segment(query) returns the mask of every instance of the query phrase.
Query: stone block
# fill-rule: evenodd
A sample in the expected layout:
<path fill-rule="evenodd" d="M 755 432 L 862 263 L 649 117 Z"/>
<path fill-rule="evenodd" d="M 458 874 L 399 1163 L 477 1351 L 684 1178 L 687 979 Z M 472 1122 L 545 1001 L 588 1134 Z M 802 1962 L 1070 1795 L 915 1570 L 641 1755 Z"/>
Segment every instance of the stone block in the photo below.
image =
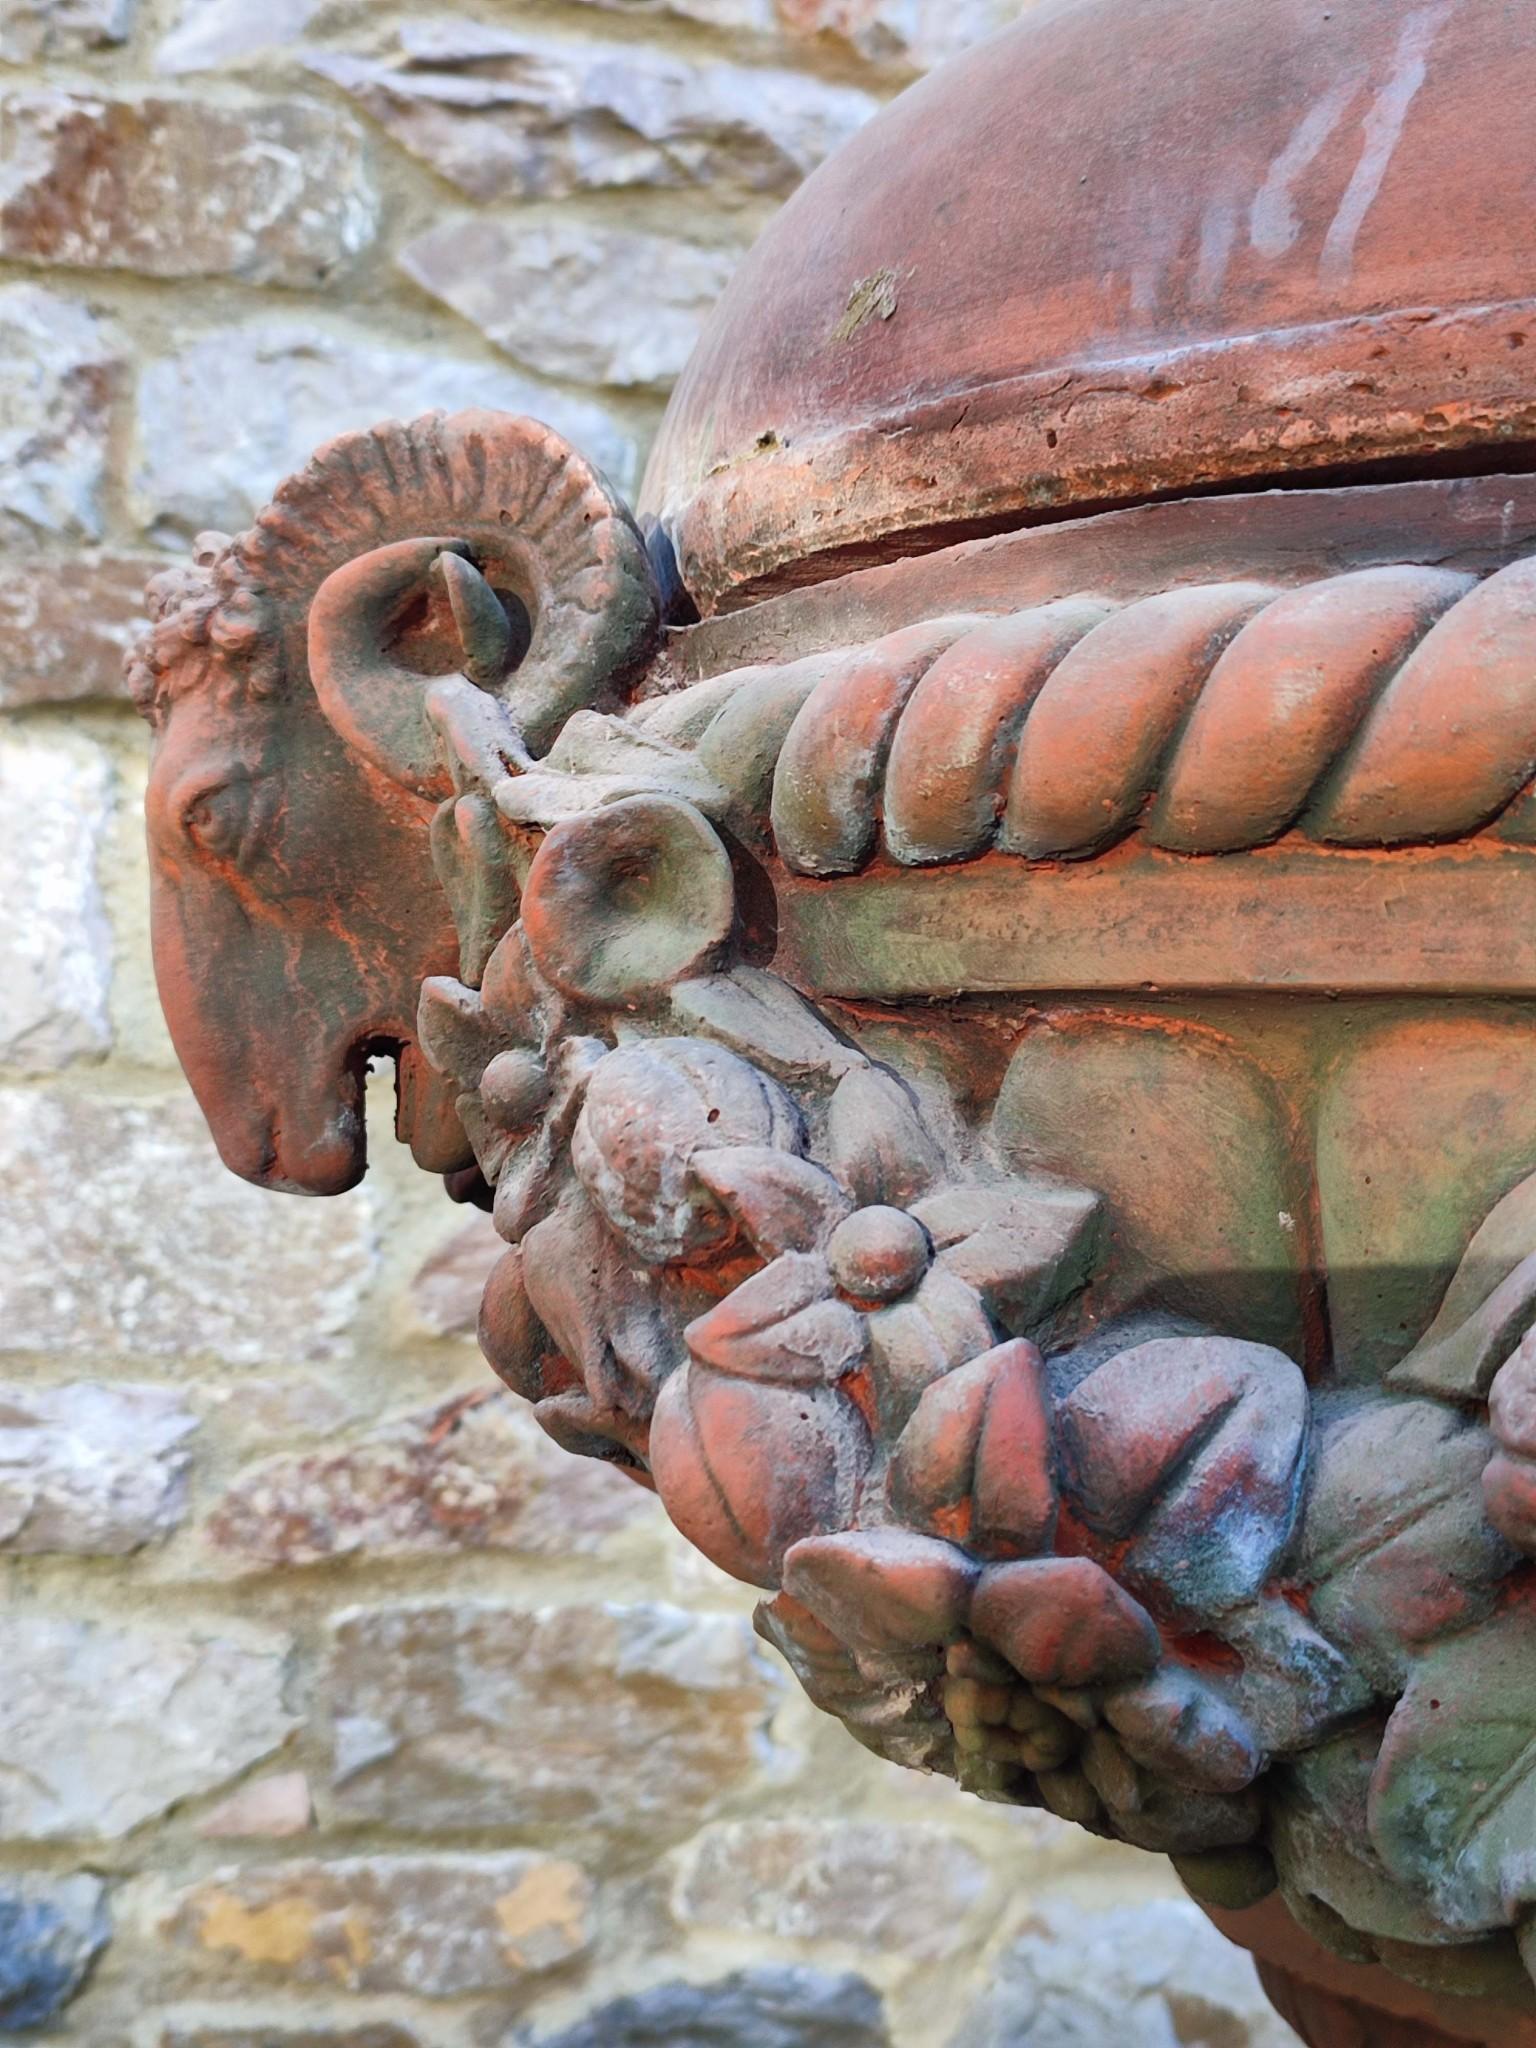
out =
<path fill-rule="evenodd" d="M 949 2042 L 949 2048 L 1038 2048 L 1038 2044 L 1160 2043 L 1179 2041 L 1221 2042 L 1223 2048 L 1295 2048 L 1295 2036 L 1266 2003 L 1251 1958 L 1219 1935 L 1195 1905 L 1183 1901 L 1160 1901 L 1094 1914 L 1064 1903 L 1037 1911 L 1005 1952 L 993 1983 L 982 1992 Z"/>
<path fill-rule="evenodd" d="M 953 1955 L 976 1935 L 967 1919 L 989 1891 L 986 1867 L 966 1843 L 934 1827 L 877 1821 L 790 1819 L 717 1823 L 707 1828 L 690 1848 L 673 1890 L 673 1912 L 683 1926 L 786 1940 L 830 1940 L 931 1964 Z"/>
<path fill-rule="evenodd" d="M 777 44 L 779 55 L 793 62 L 822 51 L 844 62 L 862 63 L 894 82 L 919 75 L 992 34 L 1023 14 L 1037 0 L 586 0 L 617 16 L 696 22 L 714 29 Z"/>
<path fill-rule="evenodd" d="M 398 260 L 408 276 L 473 323 L 504 352 L 544 374 L 615 386 L 666 387 L 676 378 L 692 352 L 705 318 L 739 261 L 740 249 L 706 248 L 638 230 L 553 224 L 522 226 L 510 221 L 466 215 L 437 224 L 405 247 Z"/>
<path fill-rule="evenodd" d="M 504 1605 L 466 1603 L 356 1610 L 338 1617 L 320 1692 L 330 1720 L 333 1750 L 332 1806 L 337 1818 L 407 1829 L 558 1827 L 563 1838 L 626 1835 L 654 1844 L 688 1835 L 717 1805 L 752 1781 L 778 1683 L 753 1650 L 746 1624 L 730 1617 L 693 1615 L 659 1604 L 584 1606 L 526 1611 Z"/>
<path fill-rule="evenodd" d="M 774 0 L 587 0 L 591 4 L 617 16 L 628 18 L 641 17 L 664 25 L 676 21 L 694 22 L 725 33 L 743 34 L 772 39 L 779 31 Z"/>
<path fill-rule="evenodd" d="M 10 556 L 0 570 L 0 711 L 41 704 L 126 699 L 123 658 L 145 628 L 143 593 L 149 576 L 165 566 L 164 558 L 148 553 L 81 551 L 60 558 Z"/>
<path fill-rule="evenodd" d="M 112 1041 L 109 1007 L 114 947 L 98 874 L 114 782 L 108 757 L 95 743 L 36 731 L 0 731 L 0 896 L 6 907 L 0 926 L 0 1063 L 25 1072 L 44 1073 L 109 1051 Z"/>
<path fill-rule="evenodd" d="M 490 1216 L 478 1213 L 449 1236 L 418 1268 L 410 1283 L 411 1307 L 424 1332 L 432 1336 L 475 1336 L 482 1295 L 491 1270 L 507 1249 Z"/>
<path fill-rule="evenodd" d="M 1027 11 L 1036 0 L 774 0 L 779 31 L 793 45 L 822 47 L 863 61 L 906 78 L 926 72 L 992 34 Z"/>
<path fill-rule="evenodd" d="M 634 187 L 708 190 L 712 205 L 733 196 L 785 196 L 828 154 L 876 111 L 879 101 L 858 88 L 827 83 L 790 71 L 674 57 L 636 43 L 605 45 L 542 37 L 462 19 L 406 22 L 394 53 L 385 60 L 337 52 L 311 55 L 312 68 L 345 91 L 407 149 L 478 202 L 560 198 L 584 191 Z"/>
<path fill-rule="evenodd" d="M 292 2028 L 279 2022 L 269 2025 L 170 2025 L 158 2036 L 158 2048 L 422 2048 L 418 2036 L 390 2023 Z"/>
<path fill-rule="evenodd" d="M 559 1451 L 515 1397 L 489 1385 L 390 1420 L 349 1441 L 270 1461 L 237 1478 L 216 1503 L 204 1529 L 212 1549 L 226 1561 L 258 1567 L 305 1566 L 357 1555 L 378 1561 L 493 1549 L 557 1557 L 593 1553 L 616 1528 L 657 1513 L 653 1498 L 613 1468 Z"/>
<path fill-rule="evenodd" d="M 133 478 L 134 510 L 144 527 L 186 535 L 210 526 L 236 531 L 249 523 L 281 478 L 302 466 L 316 445 L 338 434 L 391 417 L 409 419 L 434 409 L 481 407 L 538 417 L 570 439 L 624 491 L 634 483 L 637 457 L 633 439 L 602 407 L 548 389 L 494 365 L 377 344 L 317 328 L 312 321 L 264 320 L 217 331 L 149 364 L 140 379 L 138 398 L 138 457 Z"/>
<path fill-rule="evenodd" d="M 238 1379 L 202 1383 L 188 1395 L 222 1455 L 232 1461 L 263 1456 L 336 1435 L 359 1420 L 359 1402 L 331 1380 L 303 1375 L 279 1378 L 241 1375 Z"/>
<path fill-rule="evenodd" d="M 110 1930 L 103 1883 L 86 1873 L 62 1877 L 9 1873 L 0 1878 L 0 2032 L 10 2033 L 45 2025 L 59 2014 L 79 1990 L 95 1958 L 108 1941 Z"/>
<path fill-rule="evenodd" d="M 111 98 L 51 88 L 11 92 L 0 106 L 0 255 L 56 267 L 123 269 L 158 278 L 225 277 L 249 283 L 311 288 L 322 286 L 373 242 L 379 203 L 365 168 L 361 133 L 353 121 L 330 107 L 298 99 L 237 106 L 151 95 Z"/>
<path fill-rule="evenodd" d="M 221 1162 L 190 1099 L 85 1097 L 38 1089 L 0 1088 L 0 1233 L 8 1249 L 0 1274 L 0 1324 L 11 1352 L 54 1352 L 65 1342 L 80 1352 L 182 1359 L 202 1355 L 243 1367 L 339 1357 L 376 1259 L 372 1198 L 366 1189 L 320 1204 L 282 1200 L 237 1180 Z"/>
<path fill-rule="evenodd" d="M 30 1388 L 18 1382 L 0 1383 L 0 1551 L 25 1554 L 124 1555 L 170 1535 L 185 1514 L 188 1455 L 183 1443 L 197 1425 L 174 1388 L 83 1381 L 52 1388 Z"/>
<path fill-rule="evenodd" d="M 295 42 L 324 10 L 327 0 L 268 0 L 256 7 L 248 0 L 183 0 L 177 18 L 155 51 L 154 70 L 165 76 L 214 69 L 260 53 L 270 53 Z"/>
<path fill-rule="evenodd" d="M 0 0 L 0 61 L 17 64 L 75 56 L 124 43 L 132 28 L 139 0 Z"/>
<path fill-rule="evenodd" d="M 120 346 L 112 331 L 85 306 L 28 282 L 0 287 L 0 539 L 10 542 L 48 535 L 73 543 L 99 538 L 103 525 L 102 495 L 106 478 L 114 405 L 122 378 Z"/>
<path fill-rule="evenodd" d="M 297 1724 L 282 1702 L 286 1645 L 252 1646 L 200 1630 L 114 1626 L 47 1615 L 14 1613 L 0 1616 L 0 1666 L 7 1680 L 0 1692 L 0 1837 L 38 1842 L 74 1837 L 114 1840 L 183 1799 L 210 1791 L 277 1748 Z"/>
<path fill-rule="evenodd" d="M 891 2048 L 879 1995 L 865 1980 L 853 1974 L 832 1974 L 801 1966 L 771 1964 L 738 1971 L 707 1983 L 669 1982 L 611 2002 L 553 2034 L 521 2029 L 512 2034 L 486 2034 L 487 2048 Z"/>
<path fill-rule="evenodd" d="M 288 1771 L 252 1779 L 242 1785 L 197 1823 L 196 1832 L 206 1839 L 286 1838 L 308 1832 L 314 1822 L 308 1780 L 302 1771 Z"/>
<path fill-rule="evenodd" d="M 591 1941 L 592 1888 L 584 1872 L 570 1861 L 524 1853 L 493 1855 L 388 1856 L 245 1866 L 216 1873 L 180 1897 L 163 1930 L 177 1947 L 197 1949 L 216 1966 L 221 1982 L 243 1976 L 377 1993 L 443 1998 L 506 1991 L 580 1953 Z"/>

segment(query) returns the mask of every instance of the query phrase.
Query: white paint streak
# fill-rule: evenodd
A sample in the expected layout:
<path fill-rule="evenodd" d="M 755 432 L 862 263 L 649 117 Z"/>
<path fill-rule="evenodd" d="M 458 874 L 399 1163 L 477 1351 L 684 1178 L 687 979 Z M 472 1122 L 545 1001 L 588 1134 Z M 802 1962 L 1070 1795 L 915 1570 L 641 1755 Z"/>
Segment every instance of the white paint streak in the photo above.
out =
<path fill-rule="evenodd" d="M 1194 291 L 1195 303 L 1205 305 L 1215 303 L 1219 298 L 1225 281 L 1238 226 L 1238 206 L 1225 196 L 1213 199 L 1208 205 L 1202 219 L 1199 256 Z"/>
<path fill-rule="evenodd" d="M 1251 246 L 1262 256 L 1279 257 L 1293 246 L 1301 229 L 1293 187 L 1318 156 L 1356 96 L 1361 83 L 1358 75 L 1341 80 L 1303 116 L 1282 153 L 1276 158 L 1250 209 L 1249 234 Z"/>
<path fill-rule="evenodd" d="M 1352 271 L 1357 238 L 1399 145 L 1409 108 L 1425 81 L 1430 48 L 1456 5 L 1456 0 L 1437 0 L 1437 4 L 1418 8 L 1403 25 L 1391 74 L 1363 120 L 1363 150 L 1323 246 L 1319 273 L 1324 284 L 1335 285 L 1346 282 Z"/>

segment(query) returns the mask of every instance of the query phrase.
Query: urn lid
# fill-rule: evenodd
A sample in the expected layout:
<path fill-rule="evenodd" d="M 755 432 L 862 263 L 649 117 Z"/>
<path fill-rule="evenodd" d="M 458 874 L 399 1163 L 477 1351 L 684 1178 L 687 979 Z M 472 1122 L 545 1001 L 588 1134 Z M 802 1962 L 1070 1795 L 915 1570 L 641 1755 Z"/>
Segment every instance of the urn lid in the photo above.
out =
<path fill-rule="evenodd" d="M 1519 467 L 1536 430 L 1536 8 L 1506 0 L 1043 0 L 1021 22 L 908 91 L 809 179 L 755 246 L 725 293 L 675 393 L 650 464 L 640 510 L 669 535 L 683 582 L 704 613 L 917 548 L 1174 493 Z"/>

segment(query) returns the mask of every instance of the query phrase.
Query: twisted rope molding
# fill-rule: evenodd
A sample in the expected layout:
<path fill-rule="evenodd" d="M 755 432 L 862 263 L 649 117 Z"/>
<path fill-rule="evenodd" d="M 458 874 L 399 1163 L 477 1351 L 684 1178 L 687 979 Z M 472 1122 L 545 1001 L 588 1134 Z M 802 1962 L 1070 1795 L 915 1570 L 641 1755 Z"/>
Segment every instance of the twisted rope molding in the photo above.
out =
<path fill-rule="evenodd" d="M 1254 581 L 1184 587 L 1126 603 L 1077 596 L 1004 617 L 939 619 L 851 649 L 720 677 L 638 708 L 626 723 L 662 756 L 679 748 L 693 756 L 694 798 L 718 813 L 767 817 L 785 865 L 808 876 L 856 872 L 883 849 L 901 865 L 947 864 L 997 850 L 1031 860 L 1088 858 L 1136 831 L 1154 846 L 1190 855 L 1257 847 L 1295 828 L 1323 844 L 1364 847 L 1459 839 L 1488 828 L 1536 776 L 1536 559 L 1525 559 L 1484 579 L 1426 566 L 1373 567 L 1282 590 Z M 598 768 L 574 733 L 557 767 Z"/>

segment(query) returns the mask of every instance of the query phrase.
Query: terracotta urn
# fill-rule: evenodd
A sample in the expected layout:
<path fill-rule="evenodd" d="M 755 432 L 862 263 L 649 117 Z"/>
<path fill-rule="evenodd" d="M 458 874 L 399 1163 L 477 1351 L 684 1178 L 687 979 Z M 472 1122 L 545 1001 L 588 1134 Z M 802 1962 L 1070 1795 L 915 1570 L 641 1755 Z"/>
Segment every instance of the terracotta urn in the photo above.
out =
<path fill-rule="evenodd" d="M 156 731 L 150 810 L 159 984 L 180 1055 L 229 1166 L 266 1187 L 333 1194 L 363 1173 L 362 1071 L 382 1051 L 399 1061 L 399 1134 L 455 1197 L 491 1208 L 506 1248 L 483 1303 L 484 1351 L 560 1445 L 630 1473 L 714 1562 L 762 1591 L 758 1624 L 822 1706 L 879 1755 L 1165 1854 L 1314 2048 L 1536 2044 L 1536 309 L 1536 9 L 1494 0 L 1045 0 L 1018 27 L 909 91 L 805 185 L 739 272 L 674 397 L 635 515 L 547 428 L 481 412 L 386 425 L 330 443 L 240 537 L 205 536 L 189 569 L 157 578 L 134 688 Z"/>

